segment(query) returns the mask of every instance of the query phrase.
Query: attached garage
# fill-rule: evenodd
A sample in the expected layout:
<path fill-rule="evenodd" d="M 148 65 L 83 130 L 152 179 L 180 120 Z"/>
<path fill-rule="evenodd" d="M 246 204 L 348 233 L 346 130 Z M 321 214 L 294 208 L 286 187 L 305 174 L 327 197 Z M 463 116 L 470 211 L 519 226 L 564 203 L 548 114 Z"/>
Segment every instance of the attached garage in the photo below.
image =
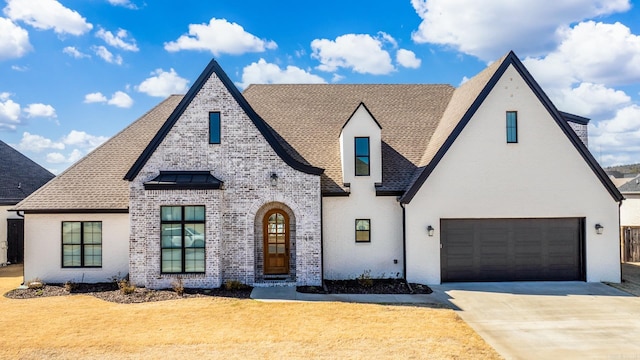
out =
<path fill-rule="evenodd" d="M 441 282 L 468 281 L 585 281 L 584 242 L 584 218 L 540 218 L 536 219 L 441 219 L 441 278 Z"/>

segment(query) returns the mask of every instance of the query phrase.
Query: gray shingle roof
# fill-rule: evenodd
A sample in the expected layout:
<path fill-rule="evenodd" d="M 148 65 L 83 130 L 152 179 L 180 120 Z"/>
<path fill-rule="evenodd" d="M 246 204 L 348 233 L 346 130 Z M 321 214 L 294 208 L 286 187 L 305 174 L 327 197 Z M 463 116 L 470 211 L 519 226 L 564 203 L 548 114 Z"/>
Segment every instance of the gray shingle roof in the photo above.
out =
<path fill-rule="evenodd" d="M 619 191 L 623 194 L 628 193 L 640 193 L 640 176 L 637 177 L 629 181 L 618 187 Z"/>
<path fill-rule="evenodd" d="M 2 141 L 0 141 L 0 204 L 5 205 L 14 205 L 35 191 L 54 177 L 53 174 L 33 161 Z"/>
<path fill-rule="evenodd" d="M 173 95 L 168 98 L 106 142 L 27 198 L 18 204 L 14 209 L 35 212 L 39 211 L 46 212 L 54 210 L 58 212 L 95 210 L 106 211 L 127 211 L 129 204 L 129 182 L 123 179 L 129 169 L 181 100 L 183 96 Z"/>
<path fill-rule="evenodd" d="M 322 179 L 322 192 L 344 192 L 341 169 L 339 138 L 342 127 L 362 101 L 382 128 L 383 186 L 378 191 L 404 191 L 408 184 L 448 104 L 454 89 L 451 85 L 396 85 L 289 84 L 285 85 L 250 85 L 243 94 L 251 106 L 281 137 L 289 146 L 299 152 L 293 156 L 300 156 L 313 166 L 325 169 Z"/>

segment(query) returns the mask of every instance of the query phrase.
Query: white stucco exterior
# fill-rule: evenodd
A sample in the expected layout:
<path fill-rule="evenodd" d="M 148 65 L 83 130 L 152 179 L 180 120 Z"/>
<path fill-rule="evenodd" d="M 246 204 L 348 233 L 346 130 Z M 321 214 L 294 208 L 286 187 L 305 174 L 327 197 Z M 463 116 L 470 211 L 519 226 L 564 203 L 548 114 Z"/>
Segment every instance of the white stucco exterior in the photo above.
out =
<path fill-rule="evenodd" d="M 625 198 L 620 209 L 620 220 L 621 226 L 640 226 L 640 194 L 623 193 Z"/>
<path fill-rule="evenodd" d="M 129 214 L 25 214 L 25 234 L 24 277 L 25 281 L 30 281 L 36 278 L 49 283 L 63 283 L 67 281 L 82 282 L 105 282 L 110 281 L 115 277 L 121 278 L 127 275 L 129 271 Z M 62 268 L 62 221 L 102 221 L 102 268 Z"/>
<path fill-rule="evenodd" d="M 354 113 L 344 126 L 341 132 L 340 137 L 341 158 L 343 183 L 351 183 L 361 176 L 355 176 L 355 149 L 354 142 L 356 137 L 369 137 L 370 155 L 370 181 L 374 183 L 378 183 L 382 182 L 382 152 L 381 129 L 364 106 L 361 103 Z"/>
<path fill-rule="evenodd" d="M 618 205 L 516 70 L 511 65 L 506 71 L 412 200 L 406 207 L 407 255 L 407 279 L 411 282 L 440 284 L 440 220 L 450 218 L 528 218 L 585 217 L 586 278 L 588 282 L 620 282 L 618 214 Z M 506 144 L 505 111 L 518 111 L 518 143 Z M 605 227 L 603 235 L 597 235 L 594 229 L 596 222 Z M 434 236 L 428 237 L 426 229 L 429 224 L 435 228 Z"/>
<path fill-rule="evenodd" d="M 395 196 L 376 196 L 373 182 L 367 177 L 359 177 L 351 183 L 351 194 L 347 197 L 323 197 L 323 236 L 324 274 L 325 278 L 330 280 L 341 279 L 353 279 L 367 271 L 371 271 L 371 277 L 378 278 L 402 277 L 403 268 L 402 237 L 402 210 Z M 355 242 L 355 219 L 370 219 L 371 242 Z"/>
<path fill-rule="evenodd" d="M 0 206 L 0 266 L 7 264 L 8 236 L 7 219 L 20 219 L 20 217 L 14 212 L 7 211 L 14 206 Z"/>

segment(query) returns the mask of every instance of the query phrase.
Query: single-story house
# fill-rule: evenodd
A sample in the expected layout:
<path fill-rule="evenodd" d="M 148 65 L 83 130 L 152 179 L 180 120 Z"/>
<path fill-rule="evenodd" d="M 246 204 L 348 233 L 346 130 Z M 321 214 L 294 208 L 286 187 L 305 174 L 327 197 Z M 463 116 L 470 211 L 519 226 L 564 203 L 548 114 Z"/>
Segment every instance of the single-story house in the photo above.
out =
<path fill-rule="evenodd" d="M 53 178 L 53 174 L 13 148 L 4 142 L 0 140 L 0 266 L 12 263 L 19 263 L 23 262 L 24 222 L 21 213 L 8 211 L 15 205 Z"/>
<path fill-rule="evenodd" d="M 365 273 L 373 277 L 405 277 L 408 281 L 430 284 L 452 281 L 569 280 L 620 282 L 619 205 L 623 197 L 585 146 L 587 119 L 558 111 L 512 51 L 460 86 L 413 84 L 373 85 L 311 84 L 283 85 L 250 85 L 242 94 L 213 59 L 185 96 L 171 96 L 17 206 L 25 215 L 25 280 L 37 277 L 45 281 L 103 281 L 128 273 L 133 284 L 154 288 L 168 287 L 179 276 L 187 287 L 216 287 L 231 279 L 261 287 L 276 284 L 319 285 L 325 279 L 354 278 Z"/>

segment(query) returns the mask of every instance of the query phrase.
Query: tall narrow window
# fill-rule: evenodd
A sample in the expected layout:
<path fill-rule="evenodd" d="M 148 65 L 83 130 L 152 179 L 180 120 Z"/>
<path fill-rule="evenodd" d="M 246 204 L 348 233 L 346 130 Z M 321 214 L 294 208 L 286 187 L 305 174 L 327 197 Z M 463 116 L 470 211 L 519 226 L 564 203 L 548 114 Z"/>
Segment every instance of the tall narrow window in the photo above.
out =
<path fill-rule="evenodd" d="M 369 137 L 355 137 L 355 176 L 370 176 L 370 154 Z"/>
<path fill-rule="evenodd" d="M 62 267 L 102 267 L 102 222 L 62 222 L 62 223 Z"/>
<path fill-rule="evenodd" d="M 163 206 L 161 209 L 161 273 L 205 273 L 205 206 Z"/>
<path fill-rule="evenodd" d="M 506 111 L 506 127 L 507 143 L 518 143 L 517 132 L 517 111 Z"/>
<path fill-rule="evenodd" d="M 209 115 L 209 144 L 220 144 L 221 140 L 221 127 L 220 112 L 210 112 Z"/>
<path fill-rule="evenodd" d="M 370 224 L 370 219 L 355 219 L 355 242 L 371 242 Z"/>

